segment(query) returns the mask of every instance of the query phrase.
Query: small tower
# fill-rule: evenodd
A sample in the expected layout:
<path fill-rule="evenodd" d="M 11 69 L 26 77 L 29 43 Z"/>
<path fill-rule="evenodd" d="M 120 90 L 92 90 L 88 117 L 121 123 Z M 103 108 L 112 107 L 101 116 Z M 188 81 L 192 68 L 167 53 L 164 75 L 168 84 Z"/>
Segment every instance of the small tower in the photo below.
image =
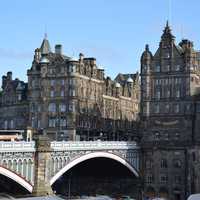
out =
<path fill-rule="evenodd" d="M 41 56 L 40 50 L 41 49 L 37 48 L 36 47 L 34 57 L 34 61 L 37 63 L 39 63 Z"/>
<path fill-rule="evenodd" d="M 153 57 L 151 52 L 149 50 L 149 45 L 147 44 L 146 43 L 145 50 L 142 55 L 141 58 L 141 74 L 145 74 L 148 73 L 146 74 L 150 73 L 150 68 L 152 60 Z"/>
<path fill-rule="evenodd" d="M 45 34 L 45 38 L 44 38 L 41 46 L 40 49 L 41 56 L 39 64 L 40 62 L 41 66 L 41 71 L 43 78 L 46 74 L 47 70 L 47 66 L 49 63 L 49 59 L 47 58 L 49 54 L 51 51 L 50 45 L 48 40 L 47 38 L 47 34 Z"/>
<path fill-rule="evenodd" d="M 169 25 L 168 20 L 166 24 L 166 25 L 163 31 L 163 33 L 161 37 L 161 39 L 160 46 L 163 47 L 172 47 L 173 44 L 175 39 L 175 36 L 172 35 L 170 26 Z"/>
<path fill-rule="evenodd" d="M 47 38 L 47 34 L 45 32 L 45 36 L 43 40 L 42 44 L 40 48 L 41 55 L 44 56 L 48 55 L 51 51 L 50 43 L 49 42 Z"/>
<path fill-rule="evenodd" d="M 149 111 L 150 89 L 150 80 L 151 66 L 153 58 L 152 54 L 149 50 L 149 46 L 147 44 L 145 47 L 145 51 L 143 53 L 141 57 L 141 112 L 144 116 L 148 116 L 149 115 Z"/>

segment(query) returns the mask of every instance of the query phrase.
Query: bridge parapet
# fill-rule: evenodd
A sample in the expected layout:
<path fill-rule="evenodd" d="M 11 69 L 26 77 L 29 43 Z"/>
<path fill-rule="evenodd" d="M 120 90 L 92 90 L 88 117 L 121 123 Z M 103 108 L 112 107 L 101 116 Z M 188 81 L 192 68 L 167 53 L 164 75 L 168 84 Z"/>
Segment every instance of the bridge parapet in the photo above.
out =
<path fill-rule="evenodd" d="M 47 151 L 43 151 L 43 148 L 46 149 L 46 143 L 40 141 L 42 146 L 39 148 L 34 141 L 30 142 L 21 141 L 15 142 L 0 142 L 0 167 L 8 169 L 18 175 L 25 180 L 29 182 L 35 186 L 34 173 L 38 172 L 39 175 L 42 170 L 45 175 L 45 181 L 54 180 L 54 181 L 67 170 L 71 167 L 80 162 L 84 161 L 84 159 L 88 159 L 96 157 L 104 157 L 114 159 L 120 162 L 126 166 L 133 167 L 137 175 L 139 171 L 139 166 L 140 148 L 136 142 L 116 141 L 54 141 L 49 144 L 49 148 Z"/>
<path fill-rule="evenodd" d="M 88 150 L 116 150 L 114 149 L 122 150 L 135 149 L 139 149 L 139 148 L 135 142 L 131 142 L 115 141 L 65 141 L 57 142 L 59 141 L 55 141 L 51 142 L 51 148 L 55 151 L 63 151 L 67 150 L 67 151 Z"/>
<path fill-rule="evenodd" d="M 30 142 L 22 141 L 19 141 L 15 142 L 0 142 L 0 152 L 35 152 L 35 143 L 34 141 Z"/>

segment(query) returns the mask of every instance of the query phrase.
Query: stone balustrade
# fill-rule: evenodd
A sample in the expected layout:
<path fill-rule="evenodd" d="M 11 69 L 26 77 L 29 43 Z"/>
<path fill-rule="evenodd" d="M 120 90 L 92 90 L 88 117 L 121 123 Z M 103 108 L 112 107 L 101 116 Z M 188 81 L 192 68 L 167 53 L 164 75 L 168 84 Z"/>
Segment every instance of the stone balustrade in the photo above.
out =
<path fill-rule="evenodd" d="M 35 142 L 33 141 L 29 142 L 23 141 L 16 141 L 6 142 L 2 141 L 1 143 L 0 141 L 0 152 L 34 152 L 35 150 Z"/>
<path fill-rule="evenodd" d="M 62 142 L 57 141 L 53 141 L 52 143 L 51 141 L 51 147 L 54 151 L 73 150 L 111 150 L 116 149 L 120 150 L 135 149 L 139 149 L 139 148 L 135 142 L 131 142 L 115 141 L 60 141 Z"/>

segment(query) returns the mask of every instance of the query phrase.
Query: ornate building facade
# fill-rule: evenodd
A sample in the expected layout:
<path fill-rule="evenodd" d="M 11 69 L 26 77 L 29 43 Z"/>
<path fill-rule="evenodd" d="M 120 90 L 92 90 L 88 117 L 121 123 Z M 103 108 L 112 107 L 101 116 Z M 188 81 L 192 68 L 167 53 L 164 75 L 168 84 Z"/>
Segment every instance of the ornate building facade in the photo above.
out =
<path fill-rule="evenodd" d="M 142 150 L 141 163 L 141 177 L 143 181 L 144 196 L 158 196 L 167 197 L 172 200 L 178 200 L 185 199 L 189 194 L 200 192 L 200 177 L 199 173 L 200 165 L 200 68 L 200 52 L 195 50 L 192 42 L 188 40 L 183 40 L 177 45 L 167 22 L 158 48 L 153 56 L 147 44 L 141 58 L 141 74 L 120 74 L 113 80 L 105 76 L 104 70 L 97 66 L 95 58 L 85 58 L 81 52 L 78 59 L 71 58 L 62 54 L 62 45 L 55 45 L 55 53 L 52 53 L 48 39 L 44 38 L 41 47 L 36 49 L 31 68 L 27 71 L 28 84 L 17 79 L 13 80 L 11 71 L 2 77 L 2 89 L 0 99 L 0 129 L 9 130 L 27 130 L 30 126 L 35 132 L 42 131 L 53 140 L 138 140 Z"/>
<path fill-rule="evenodd" d="M 139 73 L 133 74 L 119 74 L 114 81 L 104 75 L 104 70 L 97 66 L 95 58 L 86 58 L 80 52 L 79 59 L 73 59 L 62 54 L 62 45 L 56 45 L 54 54 L 51 50 L 48 39 L 45 37 L 40 48 L 36 49 L 31 69 L 27 70 L 28 80 L 28 84 L 18 80 L 12 80 L 12 73 L 8 72 L 7 76 L 3 76 L 2 81 L 1 103 L 0 110 L 1 114 L 0 119 L 0 129 L 27 129 L 29 126 L 34 132 L 43 131 L 53 140 L 94 140 L 98 139 L 107 140 L 126 140 L 133 139 L 136 133 L 139 108 L 139 98 L 140 94 L 139 83 Z"/>
<path fill-rule="evenodd" d="M 199 183 L 199 176 L 197 170 L 198 167 L 197 160 L 199 160 L 195 154 L 199 155 L 199 146 L 196 144 L 199 143 L 199 103 L 197 96 L 200 90 L 200 53 L 194 49 L 192 41 L 186 40 L 182 40 L 177 46 L 175 43 L 175 38 L 172 34 L 168 22 L 161 37 L 159 47 L 154 55 L 150 52 L 148 44 L 141 58 L 141 114 L 140 123 L 141 145 L 143 149 L 143 156 L 142 175 L 144 178 L 144 186 L 145 194 L 151 196 L 165 196 L 173 200 L 185 199 L 190 193 L 199 192 L 199 188 L 195 190 L 194 184 Z M 196 169 L 194 162 L 196 163 Z"/>

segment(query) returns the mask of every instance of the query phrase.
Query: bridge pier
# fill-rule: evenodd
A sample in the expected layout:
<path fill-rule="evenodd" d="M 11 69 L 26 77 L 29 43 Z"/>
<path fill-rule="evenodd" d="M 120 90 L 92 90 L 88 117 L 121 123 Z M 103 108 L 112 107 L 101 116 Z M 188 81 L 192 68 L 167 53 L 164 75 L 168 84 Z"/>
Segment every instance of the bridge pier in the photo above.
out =
<path fill-rule="evenodd" d="M 52 150 L 50 144 L 50 142 L 47 136 L 39 135 L 35 138 L 36 145 L 35 160 L 34 183 L 32 195 L 35 196 L 41 196 L 52 195 L 53 193 L 52 189 L 50 185 L 49 179 L 50 175 L 50 170 L 49 161 L 51 157 L 51 154 L 50 154 Z"/>

